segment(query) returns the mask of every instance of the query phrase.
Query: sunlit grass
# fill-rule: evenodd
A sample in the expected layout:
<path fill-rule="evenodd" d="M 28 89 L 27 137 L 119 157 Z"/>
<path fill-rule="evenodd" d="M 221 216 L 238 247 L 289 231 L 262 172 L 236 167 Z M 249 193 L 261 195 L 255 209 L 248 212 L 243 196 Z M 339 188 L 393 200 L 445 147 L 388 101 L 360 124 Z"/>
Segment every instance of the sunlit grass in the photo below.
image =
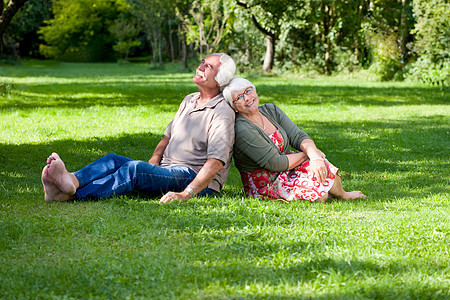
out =
<path fill-rule="evenodd" d="M 5 299 L 64 298 L 177 298 L 190 299 L 283 298 L 444 299 L 450 297 L 449 206 L 450 159 L 449 155 L 450 115 L 448 89 L 431 87 L 409 82 L 385 83 L 348 78 L 323 78 L 309 79 L 298 76 L 262 76 L 249 78 L 255 83 L 262 103 L 275 102 L 302 128 L 310 134 L 332 163 L 339 166 L 345 189 L 361 190 L 368 195 L 368 199 L 348 202 L 332 201 L 324 205 L 299 202 L 289 204 L 243 198 L 238 171 L 233 167 L 222 195 L 163 205 L 135 194 L 94 202 L 44 203 L 40 176 L 46 157 L 53 151 L 58 151 L 69 170 L 75 170 L 111 152 L 142 160 L 148 159 L 185 95 L 197 91 L 189 73 L 179 72 L 179 66 L 167 66 L 167 70 L 150 70 L 145 64 L 74 64 L 39 61 L 24 61 L 21 65 L 0 67 L 0 108 L 0 282 L 0 297 Z"/>

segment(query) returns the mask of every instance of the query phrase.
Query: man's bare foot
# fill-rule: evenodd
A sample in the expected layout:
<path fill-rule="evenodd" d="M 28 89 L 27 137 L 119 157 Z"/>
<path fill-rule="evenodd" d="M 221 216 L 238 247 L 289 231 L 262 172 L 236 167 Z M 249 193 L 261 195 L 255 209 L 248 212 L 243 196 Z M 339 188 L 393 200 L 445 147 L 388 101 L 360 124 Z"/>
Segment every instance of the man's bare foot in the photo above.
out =
<path fill-rule="evenodd" d="M 50 165 L 52 161 L 56 160 L 57 156 L 59 159 L 59 155 L 56 154 L 56 153 L 52 153 L 52 155 L 51 155 L 48 157 L 46 163 L 47 161 L 47 165 Z M 57 155 L 55 156 L 53 156 L 53 154 L 55 154 Z"/>
<path fill-rule="evenodd" d="M 345 196 L 340 199 L 347 200 L 362 198 L 366 198 L 366 194 L 365 196 L 361 191 L 353 191 L 349 192 L 345 192 Z"/>
<path fill-rule="evenodd" d="M 48 174 L 56 184 L 60 191 L 65 194 L 71 196 L 75 194 L 77 188 L 74 182 L 73 176 L 66 170 L 65 165 L 57 153 L 52 153 L 51 158 L 49 157 L 50 162 L 48 165 L 47 172 Z"/>
<path fill-rule="evenodd" d="M 48 172 L 49 165 L 46 165 L 43 169 L 41 178 L 44 189 L 45 197 L 45 201 L 47 202 L 51 202 L 56 200 L 61 201 L 65 201 L 70 200 L 74 197 L 65 194 L 60 190 L 56 183 L 50 176 Z"/>

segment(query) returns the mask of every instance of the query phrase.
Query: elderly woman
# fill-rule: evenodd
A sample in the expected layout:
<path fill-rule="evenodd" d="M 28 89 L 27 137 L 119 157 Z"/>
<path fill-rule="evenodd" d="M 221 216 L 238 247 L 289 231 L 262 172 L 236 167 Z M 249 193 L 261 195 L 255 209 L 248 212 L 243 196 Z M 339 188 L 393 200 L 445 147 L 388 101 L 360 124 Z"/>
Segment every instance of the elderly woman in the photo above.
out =
<path fill-rule="evenodd" d="M 235 140 L 233 157 L 237 168 L 240 172 L 246 196 L 260 198 L 283 199 L 289 201 L 300 199 L 316 202 L 325 202 L 329 196 L 346 200 L 366 197 L 362 192 L 358 191 L 345 192 L 337 168 L 327 161 L 324 154 L 316 147 L 314 142 L 305 132 L 298 128 L 280 108 L 273 104 L 266 104 L 259 107 L 259 99 L 254 85 L 248 80 L 241 78 L 234 78 L 224 90 L 223 95 L 237 113 L 235 124 Z M 302 152 L 294 152 L 289 151 L 290 146 Z"/>

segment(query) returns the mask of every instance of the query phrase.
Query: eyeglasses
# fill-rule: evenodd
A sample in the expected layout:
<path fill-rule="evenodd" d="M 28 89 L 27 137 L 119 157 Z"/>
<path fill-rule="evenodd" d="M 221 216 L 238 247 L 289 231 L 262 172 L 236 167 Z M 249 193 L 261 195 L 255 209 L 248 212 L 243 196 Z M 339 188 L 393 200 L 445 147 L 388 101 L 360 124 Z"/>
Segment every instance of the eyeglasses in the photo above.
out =
<path fill-rule="evenodd" d="M 244 93 L 241 94 L 233 100 L 233 104 L 234 103 L 238 101 L 243 100 L 245 94 L 246 95 L 250 95 L 248 94 L 252 93 L 253 89 L 252 87 L 248 87 L 244 92 Z"/>

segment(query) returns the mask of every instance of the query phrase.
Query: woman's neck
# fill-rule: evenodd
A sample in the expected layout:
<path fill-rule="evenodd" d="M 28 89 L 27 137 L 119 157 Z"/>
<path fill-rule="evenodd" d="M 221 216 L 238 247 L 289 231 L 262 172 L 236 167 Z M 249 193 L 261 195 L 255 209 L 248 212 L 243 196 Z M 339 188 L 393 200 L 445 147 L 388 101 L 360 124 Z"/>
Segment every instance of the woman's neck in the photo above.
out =
<path fill-rule="evenodd" d="M 251 122 L 255 124 L 264 130 L 265 130 L 265 124 L 264 119 L 262 115 L 259 110 L 257 110 L 254 112 L 243 115 L 246 118 Z"/>

